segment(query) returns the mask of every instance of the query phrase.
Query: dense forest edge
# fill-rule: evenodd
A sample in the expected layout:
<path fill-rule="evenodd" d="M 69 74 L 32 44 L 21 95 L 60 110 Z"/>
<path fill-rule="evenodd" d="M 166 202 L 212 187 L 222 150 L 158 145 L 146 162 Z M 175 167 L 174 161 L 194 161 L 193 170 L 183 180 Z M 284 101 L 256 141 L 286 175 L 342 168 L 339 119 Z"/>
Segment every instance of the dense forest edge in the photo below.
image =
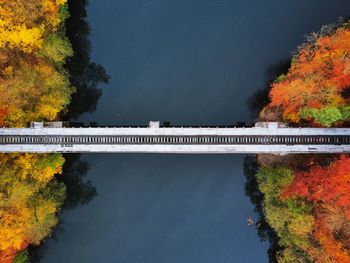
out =
<path fill-rule="evenodd" d="M 86 22 L 86 1 L 48 0 L 0 0 L 0 114 L 0 127 L 27 127 L 30 121 L 47 121 L 61 119 L 77 119 L 82 113 L 95 111 L 97 101 L 101 94 L 98 84 L 108 82 L 108 76 L 102 67 L 90 61 L 89 28 Z M 269 262 L 350 262 L 350 159 L 348 155 L 294 155 L 282 156 L 260 155 L 247 157 L 244 164 L 247 180 L 246 189 L 260 217 L 256 225 L 260 238 L 270 241 Z M 58 213 L 63 209 L 69 209 L 88 203 L 98 192 L 84 177 L 89 167 L 78 155 L 44 154 L 0 154 L 0 262 L 28 262 L 33 248 L 54 233 L 54 228 L 58 223 Z M 285 121 L 292 126 L 325 127 L 348 127 L 350 118 L 350 24 L 344 21 L 338 24 L 325 26 L 318 32 L 308 36 L 305 43 L 300 46 L 290 62 L 283 63 L 283 67 L 287 66 L 285 73 L 278 76 L 268 89 L 259 92 L 254 102 L 264 104 L 259 110 L 259 119 L 263 121 Z M 35 251 L 30 258 L 40 257 L 42 252 Z"/>
<path fill-rule="evenodd" d="M 86 21 L 86 7 L 89 1 L 51 0 L 18 0 L 14 1 L 0 0 L 0 91 L 2 95 L 0 99 L 0 127 L 27 127 L 31 121 L 47 121 L 76 119 L 85 112 L 91 112 L 95 110 L 97 102 L 102 93 L 98 87 L 98 83 L 107 83 L 109 78 L 102 66 L 90 61 L 89 25 Z M 97 193 L 96 188 L 84 178 L 89 168 L 87 162 L 80 160 L 80 155 L 42 154 L 0 154 L 0 262 L 36 262 L 44 251 L 43 240 L 63 228 L 62 223 L 57 228 L 59 212 L 63 209 L 71 209 L 85 204 L 92 200 Z"/>
<path fill-rule="evenodd" d="M 255 206 L 259 217 L 256 224 L 257 231 L 261 239 L 270 241 L 270 248 L 268 252 L 270 262 L 292 263 L 297 262 L 336 262 L 343 263 L 350 262 L 350 159 L 348 155 L 328 155 L 294 155 L 280 156 L 266 155 L 250 156 L 245 159 L 244 170 L 247 179 L 246 192 Z M 350 115 L 350 26 L 348 22 L 340 21 L 339 23 L 325 26 L 318 32 L 307 36 L 306 41 L 296 51 L 289 64 L 289 68 L 272 82 L 268 89 L 257 92 L 250 102 L 265 103 L 265 107 L 259 107 L 259 121 L 281 121 L 295 127 L 348 127 Z"/>

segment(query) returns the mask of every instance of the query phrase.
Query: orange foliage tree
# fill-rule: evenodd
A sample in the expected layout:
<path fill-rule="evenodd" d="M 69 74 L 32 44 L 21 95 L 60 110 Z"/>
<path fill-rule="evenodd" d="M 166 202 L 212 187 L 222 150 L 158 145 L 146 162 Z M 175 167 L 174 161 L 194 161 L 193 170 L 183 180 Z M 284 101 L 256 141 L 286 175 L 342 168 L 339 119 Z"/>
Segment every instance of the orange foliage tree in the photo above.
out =
<path fill-rule="evenodd" d="M 313 235 L 316 241 L 320 245 L 320 249 L 316 249 L 310 250 L 316 262 L 338 262 L 343 263 L 350 262 L 350 253 L 349 249 L 350 233 L 350 157 L 343 155 L 337 160 L 324 168 L 319 165 L 312 166 L 309 171 L 296 173 L 293 182 L 284 190 L 283 194 L 284 198 L 297 197 L 303 197 L 314 204 L 315 228 Z"/>
<path fill-rule="evenodd" d="M 331 163 L 326 166 L 322 166 L 310 156 L 308 171 L 290 163 L 283 164 L 291 169 L 279 176 L 280 167 L 273 168 L 275 164 L 268 168 L 261 169 L 257 176 L 260 189 L 264 196 L 264 210 L 267 222 L 273 227 L 279 238 L 278 242 L 281 247 L 281 251 L 277 251 L 275 259 L 279 262 L 287 262 L 346 263 L 350 262 L 350 157 L 347 155 L 335 156 Z M 292 60 L 291 66 L 288 72 L 278 77 L 271 87 L 270 94 L 271 103 L 262 111 L 260 116 L 286 122 L 311 126 L 339 126 L 350 120 L 350 94 L 348 90 L 350 86 L 350 24 L 346 23 L 337 27 L 326 27 L 319 33 L 311 35 L 308 43 L 302 45 Z M 290 226 L 295 219 L 299 219 L 305 222 L 312 222 L 302 235 L 295 230 L 305 229 L 306 223 L 299 223 L 295 229 Z M 285 178 L 289 178 L 288 183 L 282 184 Z M 332 160 L 324 157 L 327 162 Z"/>
<path fill-rule="evenodd" d="M 350 87 L 350 28 L 348 23 L 326 35 L 321 35 L 314 34 L 314 39 L 313 43 L 304 44 L 300 48 L 298 53 L 292 60 L 291 67 L 286 75 L 282 75 L 272 85 L 270 93 L 271 102 L 269 107 L 279 107 L 282 111 L 283 120 L 297 124 L 301 121 L 311 121 L 325 126 L 329 126 L 339 121 L 346 120 L 350 117 L 350 110 L 347 106 L 347 102 L 343 95 L 344 90 Z"/>
<path fill-rule="evenodd" d="M 310 201 L 312 201 L 315 205 L 321 202 L 333 204 L 342 208 L 348 219 L 350 220 L 350 158 L 344 155 L 342 155 L 339 160 L 326 167 L 322 167 L 318 165 L 311 167 L 310 171 L 296 173 L 293 183 L 285 190 L 284 195 L 287 196 L 294 195 L 306 197 Z"/>

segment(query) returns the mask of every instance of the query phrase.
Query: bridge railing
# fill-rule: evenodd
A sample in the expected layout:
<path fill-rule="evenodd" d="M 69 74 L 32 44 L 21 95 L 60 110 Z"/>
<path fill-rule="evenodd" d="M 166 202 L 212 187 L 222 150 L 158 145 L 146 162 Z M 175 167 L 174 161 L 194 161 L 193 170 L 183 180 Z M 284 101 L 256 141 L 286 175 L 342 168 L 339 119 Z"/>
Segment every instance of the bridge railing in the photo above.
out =
<path fill-rule="evenodd" d="M 236 124 L 228 125 L 204 125 L 206 124 L 200 125 L 173 125 L 167 122 L 163 122 L 160 126 L 160 128 L 183 128 L 181 127 L 190 128 L 250 128 L 255 127 L 255 123 L 237 122 Z M 127 127 L 128 128 L 147 128 L 150 126 L 148 125 L 102 125 L 95 122 L 83 123 L 85 122 L 70 122 L 70 127 L 79 128 L 86 128 L 90 127 L 95 128 L 99 127 L 104 128 L 123 128 Z"/>

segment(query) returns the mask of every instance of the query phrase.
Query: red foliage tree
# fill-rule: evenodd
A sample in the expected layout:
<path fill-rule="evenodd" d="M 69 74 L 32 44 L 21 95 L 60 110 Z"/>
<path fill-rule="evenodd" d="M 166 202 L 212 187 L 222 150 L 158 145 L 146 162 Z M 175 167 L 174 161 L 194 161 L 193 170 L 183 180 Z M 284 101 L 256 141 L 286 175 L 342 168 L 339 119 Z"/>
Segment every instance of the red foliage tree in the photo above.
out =
<path fill-rule="evenodd" d="M 315 204 L 322 202 L 336 205 L 342 208 L 348 219 L 350 220 L 350 158 L 344 155 L 342 155 L 337 161 L 326 167 L 322 167 L 318 165 L 313 166 L 308 172 L 304 172 L 296 173 L 293 183 L 284 191 L 283 196 L 289 196 L 294 195 L 306 197 L 307 199 Z"/>
<path fill-rule="evenodd" d="M 350 158 L 344 155 L 342 155 L 339 160 L 326 167 L 322 167 L 318 165 L 314 166 L 307 172 L 296 173 L 293 183 L 284 191 L 283 196 L 302 196 L 313 202 L 315 205 L 320 202 L 334 204 L 342 208 L 348 219 L 350 219 Z"/>
<path fill-rule="evenodd" d="M 327 107 L 334 107 L 338 108 L 345 107 L 347 103 L 345 99 L 342 95 L 343 90 L 350 87 L 350 30 L 346 27 L 341 27 L 332 34 L 328 36 L 315 36 L 315 43 L 303 45 L 300 49 L 298 55 L 293 58 L 292 64 L 287 74 L 280 77 L 272 86 L 270 93 L 271 102 L 269 107 L 281 107 L 284 120 L 291 122 L 298 123 L 303 117 L 300 111 L 304 108 L 321 109 Z"/>
<path fill-rule="evenodd" d="M 318 165 L 313 166 L 308 172 L 300 172 L 296 173 L 293 182 L 283 191 L 282 198 L 297 197 L 303 197 L 314 204 L 315 229 L 311 235 L 320 245 L 320 249 L 309 250 L 316 262 L 333 262 L 346 263 L 350 262 L 350 254 L 348 250 L 348 246 L 350 239 L 349 227 L 350 213 L 350 157 L 342 155 L 338 160 L 325 167 Z"/>

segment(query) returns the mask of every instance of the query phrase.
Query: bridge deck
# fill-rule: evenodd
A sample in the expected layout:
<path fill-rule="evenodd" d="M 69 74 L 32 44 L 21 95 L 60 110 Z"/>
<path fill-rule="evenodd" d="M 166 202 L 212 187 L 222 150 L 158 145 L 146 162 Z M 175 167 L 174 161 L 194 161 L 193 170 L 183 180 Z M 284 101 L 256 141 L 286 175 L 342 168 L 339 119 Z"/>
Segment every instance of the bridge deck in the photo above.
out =
<path fill-rule="evenodd" d="M 0 133 L 0 152 L 133 152 L 156 153 L 274 153 L 278 154 L 297 153 L 337 153 L 350 152 L 350 129 L 318 128 L 33 128 L 17 129 L 1 128 Z"/>

